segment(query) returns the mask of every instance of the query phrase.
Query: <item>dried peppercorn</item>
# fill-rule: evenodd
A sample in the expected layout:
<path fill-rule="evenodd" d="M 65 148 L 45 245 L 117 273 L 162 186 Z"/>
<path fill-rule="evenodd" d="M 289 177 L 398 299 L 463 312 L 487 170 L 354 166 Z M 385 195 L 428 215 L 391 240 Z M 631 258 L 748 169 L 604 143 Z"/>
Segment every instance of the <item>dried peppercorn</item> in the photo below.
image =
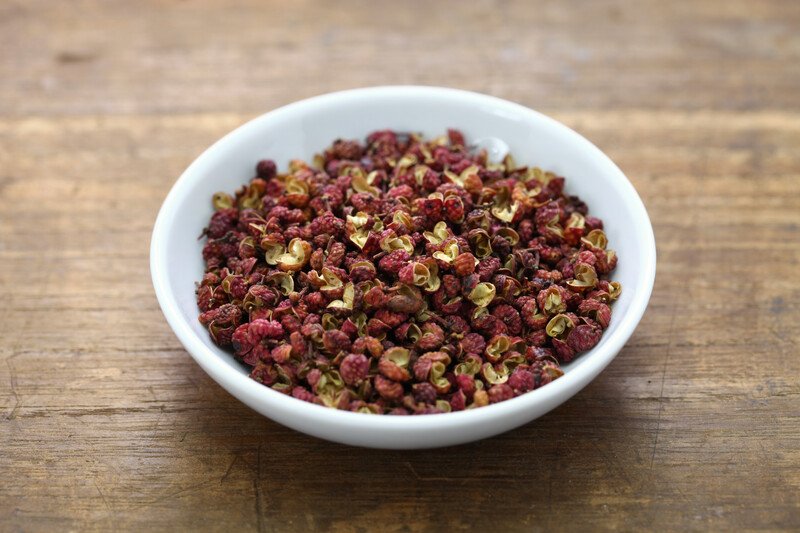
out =
<path fill-rule="evenodd" d="M 619 260 L 608 244 L 602 221 L 588 214 L 588 206 L 577 197 L 564 194 L 565 179 L 535 167 L 518 166 L 510 156 L 498 163 L 490 161 L 485 151 L 471 150 L 464 134 L 454 129 L 435 139 L 385 130 L 372 133 L 363 141 L 338 139 L 310 164 L 295 159 L 283 173 L 272 160 L 258 161 L 253 179 L 232 195 L 220 191 L 211 198 L 214 211 L 203 234 L 206 272 L 196 291 L 200 321 L 215 342 L 251 368 L 252 379 L 302 401 L 361 413 L 403 415 L 454 412 L 504 401 L 546 385 L 564 374 L 560 366 L 597 345 L 611 321 L 611 304 L 620 296 L 620 284 L 607 279 Z"/>

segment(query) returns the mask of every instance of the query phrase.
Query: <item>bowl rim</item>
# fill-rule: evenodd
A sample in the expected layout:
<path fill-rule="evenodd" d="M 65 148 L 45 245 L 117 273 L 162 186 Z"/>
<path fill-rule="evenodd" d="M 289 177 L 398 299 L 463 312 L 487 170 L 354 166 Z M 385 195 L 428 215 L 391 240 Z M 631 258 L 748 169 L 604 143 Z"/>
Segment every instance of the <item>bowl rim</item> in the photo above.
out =
<path fill-rule="evenodd" d="M 252 402 L 267 405 L 284 415 L 327 426 L 336 425 L 354 430 L 440 430 L 490 422 L 500 417 L 523 417 L 538 404 L 560 403 L 578 392 L 606 367 L 630 338 L 646 310 L 655 280 L 656 264 L 656 244 L 651 222 L 643 202 L 628 178 L 608 156 L 586 138 L 562 123 L 528 107 L 493 96 L 453 88 L 413 85 L 396 85 L 358 88 L 328 93 L 297 101 L 257 116 L 228 133 L 205 150 L 189 165 L 172 186 L 158 213 L 151 236 L 150 257 L 151 276 L 158 302 L 171 328 L 189 354 L 213 379 L 230 393 L 252 407 Z M 634 233 L 643 250 L 637 286 L 625 289 L 635 291 L 632 300 L 617 329 L 604 344 L 581 356 L 589 360 L 547 385 L 514 398 L 477 409 L 431 415 L 403 416 L 376 416 L 334 409 L 302 401 L 267 387 L 234 369 L 204 344 L 183 318 L 176 295 L 168 281 L 167 236 L 183 197 L 200 178 L 204 165 L 217 153 L 235 147 L 239 138 L 273 120 L 324 107 L 370 98 L 399 97 L 447 97 L 476 105 L 480 104 L 524 116 L 528 119 L 545 123 L 559 131 L 580 149 L 592 154 L 597 164 L 616 177 L 617 184 L 638 223 Z M 247 402 L 239 394 L 249 397 Z"/>

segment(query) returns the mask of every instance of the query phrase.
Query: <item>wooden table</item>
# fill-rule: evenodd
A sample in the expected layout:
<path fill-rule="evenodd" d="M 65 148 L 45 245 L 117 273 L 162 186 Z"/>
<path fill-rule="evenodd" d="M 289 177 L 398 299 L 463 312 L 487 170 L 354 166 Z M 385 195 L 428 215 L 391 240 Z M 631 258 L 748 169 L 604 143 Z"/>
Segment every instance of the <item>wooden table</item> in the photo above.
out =
<path fill-rule="evenodd" d="M 56 2 L 8 0 L 0 4 L 0 423 L 0 531 L 148 529 L 396 531 L 603 529 L 800 529 L 800 68 L 800 1 L 603 2 L 342 2 L 180 1 Z M 148 240 L 159 205 L 175 179 L 196 155 L 224 133 L 257 114 L 302 97 L 344 88 L 395 83 L 443 84 L 493 94 L 537 108 L 575 128 L 604 149 L 632 179 L 650 211 L 658 244 L 658 276 L 650 307 L 631 341 L 607 370 L 576 397 L 538 421 L 497 438 L 449 449 L 410 452 L 372 451 L 331 444 L 290 431 L 250 411 L 209 379 L 181 347 L 157 307 L 148 270 Z"/>

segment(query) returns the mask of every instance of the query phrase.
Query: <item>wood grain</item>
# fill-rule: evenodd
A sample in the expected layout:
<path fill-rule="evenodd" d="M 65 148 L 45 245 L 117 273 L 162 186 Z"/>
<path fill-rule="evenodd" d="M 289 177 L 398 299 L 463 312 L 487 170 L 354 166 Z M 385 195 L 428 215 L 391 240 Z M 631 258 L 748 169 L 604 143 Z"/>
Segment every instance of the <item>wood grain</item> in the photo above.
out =
<path fill-rule="evenodd" d="M 800 528 L 800 152 L 800 2 L 531 2 L 512 1 L 379 3 L 155 1 L 19 2 L 0 3 L 0 324 L 0 530 L 331 530 L 335 531 L 548 530 L 790 530 Z M 631 178 L 649 209 L 658 242 L 658 276 L 650 307 L 632 339 L 609 368 L 574 399 L 534 423 L 499 437 L 466 446 L 419 452 L 370 451 L 335 445 L 298 434 L 254 414 L 211 381 L 183 350 L 160 314 L 149 280 L 147 245 L 156 211 L 174 179 L 203 148 L 246 119 L 294 99 L 341 88 L 392 82 L 449 85 L 495 94 L 545 111 L 581 132 L 605 150 Z"/>

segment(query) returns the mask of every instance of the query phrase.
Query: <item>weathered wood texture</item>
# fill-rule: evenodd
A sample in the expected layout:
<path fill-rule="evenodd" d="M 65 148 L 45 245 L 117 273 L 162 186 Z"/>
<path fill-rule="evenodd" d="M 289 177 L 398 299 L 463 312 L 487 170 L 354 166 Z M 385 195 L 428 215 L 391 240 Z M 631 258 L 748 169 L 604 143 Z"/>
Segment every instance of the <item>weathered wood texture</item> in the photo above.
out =
<path fill-rule="evenodd" d="M 63 2 L 8 0 L 0 4 L 0 420 L 0 531 L 121 529 L 308 530 L 364 531 L 612 529 L 800 529 L 800 1 L 501 2 L 213 2 L 209 1 Z M 415 452 L 368 451 L 326 443 L 285 429 L 251 412 L 210 380 L 182 349 L 161 315 L 151 288 L 148 267 L 148 240 L 157 209 L 176 176 L 208 144 L 243 121 L 294 99 L 341 88 L 388 83 L 442 84 L 487 92 L 544 110 L 586 135 L 613 157 L 636 185 L 651 213 L 659 248 L 658 277 L 649 310 L 631 341 L 605 373 L 571 401 L 532 424 L 494 439 L 450 449 Z"/>

